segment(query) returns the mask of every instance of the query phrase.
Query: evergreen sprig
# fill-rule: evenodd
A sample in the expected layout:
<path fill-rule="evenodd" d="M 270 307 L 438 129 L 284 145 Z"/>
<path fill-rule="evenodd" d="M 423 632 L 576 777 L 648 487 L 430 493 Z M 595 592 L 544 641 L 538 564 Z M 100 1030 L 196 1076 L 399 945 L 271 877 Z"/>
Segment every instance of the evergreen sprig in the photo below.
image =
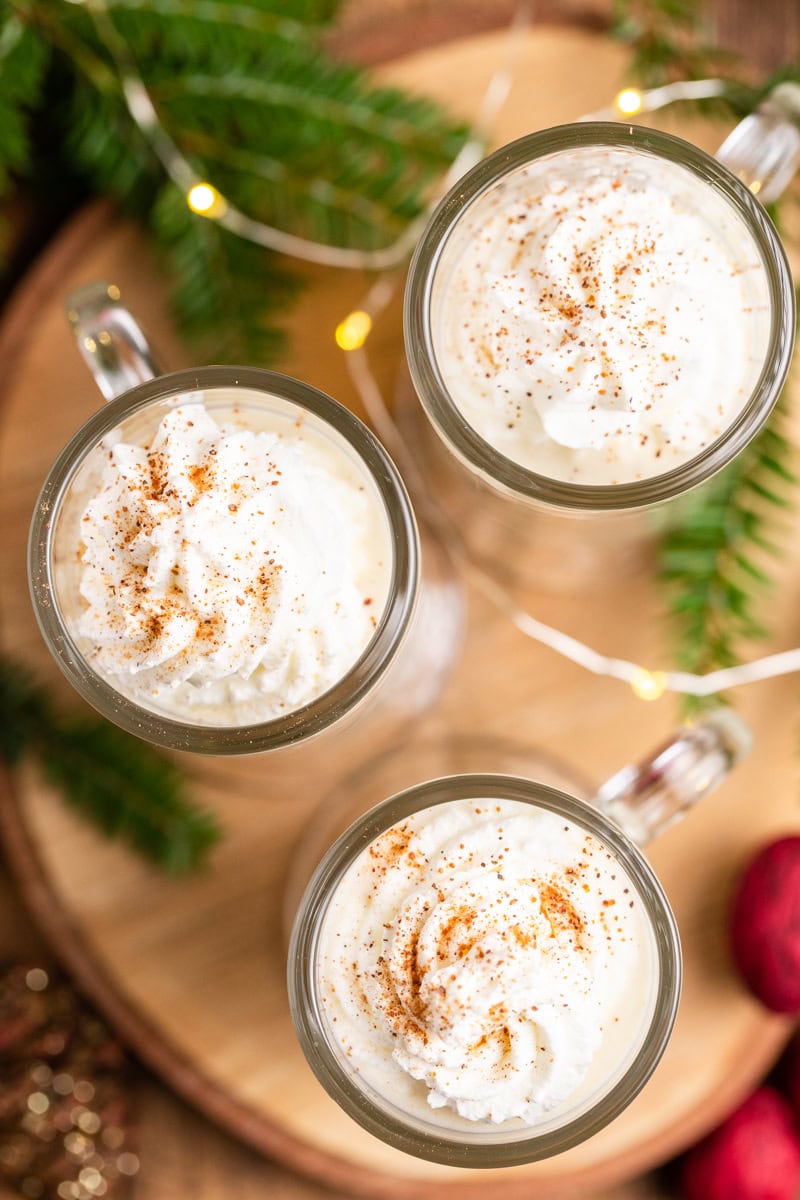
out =
<path fill-rule="evenodd" d="M 706 6 L 696 0 L 614 0 L 612 8 L 612 33 L 632 49 L 629 69 L 633 78 L 642 85 L 653 87 L 680 79 L 695 79 L 718 74 L 731 66 L 734 57 L 722 51 L 713 43 L 708 26 Z"/>
<path fill-rule="evenodd" d="M 781 403 L 768 426 L 734 462 L 687 500 L 681 520 L 663 536 L 660 550 L 661 574 L 668 586 L 669 605 L 678 637 L 677 663 L 681 669 L 699 674 L 737 664 L 743 643 L 763 638 L 767 632 L 758 610 L 763 593 L 771 584 L 767 560 L 780 555 L 780 525 L 791 503 L 788 494 L 798 480 L 791 467 L 792 445 L 782 430 L 784 411 Z M 725 701 L 723 696 L 684 698 L 687 714 Z"/>
<path fill-rule="evenodd" d="M 688 80 L 713 76 L 722 80 L 725 85 L 722 95 L 711 100 L 688 100 L 682 102 L 685 107 L 726 117 L 742 118 L 754 111 L 765 97 L 781 82 L 800 82 L 800 63 L 783 64 L 758 82 L 754 82 L 736 54 L 723 50 L 711 40 L 707 19 L 707 6 L 694 0 L 613 0 L 612 34 L 629 46 L 631 54 L 627 71 L 639 86 L 656 87 L 678 80 Z"/>
<path fill-rule="evenodd" d="M 322 33 L 338 7 L 334 0 L 107 0 L 82 6 L 62 0 L 0 0 L 0 46 L 7 27 L 21 29 L 43 56 L 53 55 L 60 69 L 65 155 L 95 189 L 112 194 L 148 225 L 162 249 L 172 284 L 179 325 L 204 361 L 273 362 L 283 347 L 281 320 L 300 288 L 283 259 L 258 245 L 238 241 L 220 226 L 188 211 L 185 199 L 130 116 L 123 94 L 123 73 L 132 71 L 142 79 L 156 107 L 162 127 L 201 178 L 210 180 L 236 207 L 255 220 L 294 235 L 335 246 L 367 250 L 390 246 L 424 207 L 431 188 L 463 144 L 468 130 L 429 101 L 373 84 L 365 71 L 332 59 L 322 46 Z M 5 156 L 0 141 L 0 166 L 25 170 L 25 153 Z M 41 87 L 27 98 L 44 109 L 45 92 Z"/>
<path fill-rule="evenodd" d="M 49 783 L 58 788 L 68 802 L 110 837 L 119 838 L 158 867 L 174 875 L 183 875 L 203 865 L 222 834 L 213 814 L 189 800 L 184 776 L 168 758 L 103 720 L 87 717 L 64 716 L 56 712 L 44 692 L 21 665 L 0 657 L 0 757 L 13 768 L 25 757 L 35 757 Z"/>
<path fill-rule="evenodd" d="M 12 14 L 0 7 L 0 200 L 8 190 L 12 173 L 24 171 L 31 156 L 29 128 L 31 112 L 37 103 L 41 94 L 43 78 L 48 59 L 48 49 L 45 43 Z"/>

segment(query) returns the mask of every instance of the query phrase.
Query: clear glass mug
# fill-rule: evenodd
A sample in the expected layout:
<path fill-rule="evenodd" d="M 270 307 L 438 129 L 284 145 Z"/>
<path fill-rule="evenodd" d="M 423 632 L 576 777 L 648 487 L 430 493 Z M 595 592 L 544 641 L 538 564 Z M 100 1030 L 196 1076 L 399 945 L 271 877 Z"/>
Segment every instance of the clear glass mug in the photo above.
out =
<path fill-rule="evenodd" d="M 108 403 L 82 426 L 57 458 L 43 486 L 33 516 L 29 544 L 29 578 L 34 611 L 47 646 L 71 684 L 99 712 L 129 732 L 166 747 L 210 754 L 246 754 L 291 746 L 332 727 L 341 728 L 345 718 L 366 709 L 391 721 L 404 719 L 433 699 L 458 645 L 462 608 L 461 594 L 446 563 L 433 547 L 426 556 L 427 586 L 420 599 L 420 549 L 417 525 L 403 482 L 383 447 L 357 417 L 317 389 L 275 372 L 245 367 L 214 366 L 160 375 L 140 327 L 119 301 L 118 288 L 94 283 L 71 297 L 67 309 L 80 349 Z M 79 627 L 86 604 L 81 597 L 81 520 L 88 498 L 94 494 L 110 445 L 121 440 L 147 446 L 164 416 L 180 405 L 201 403 L 212 416 L 216 414 L 254 428 L 302 421 L 304 434 L 339 456 L 369 501 L 389 559 L 385 603 L 372 616 L 374 631 L 345 673 L 322 693 L 265 720 L 251 702 L 232 700 L 205 709 L 170 711 L 169 704 L 143 698 L 126 677 L 112 676 L 93 662 L 94 648 Z"/>
<path fill-rule="evenodd" d="M 795 296 L 785 251 L 757 195 L 769 201 L 785 186 L 800 160 L 800 89 L 777 89 L 764 109 L 741 124 L 721 148 L 719 161 L 676 137 L 646 128 L 614 123 L 587 122 L 544 130 L 522 138 L 489 156 L 460 180 L 435 210 L 420 240 L 409 272 L 405 302 L 405 344 L 411 380 L 427 419 L 418 420 L 405 404 L 407 428 L 417 443 L 428 484 L 471 557 L 508 583 L 556 589 L 582 582 L 609 580 L 637 563 L 654 530 L 670 518 L 663 508 L 717 473 L 748 445 L 772 412 L 788 370 L 795 333 Z M 726 428 L 693 457 L 661 473 L 617 483 L 582 483 L 572 479 L 552 478 L 496 448 L 466 419 L 446 382 L 440 359 L 443 325 L 453 273 L 466 244 L 477 244 L 483 222 L 516 172 L 528 170 L 547 172 L 564 154 L 628 152 L 641 164 L 649 157 L 674 166 L 721 202 L 727 219 L 761 263 L 769 313 L 761 358 L 752 374 L 746 400 Z"/>
<path fill-rule="evenodd" d="M 641 764 L 624 768 L 604 784 L 589 803 L 552 786 L 509 775 L 459 774 L 412 786 L 358 817 L 330 848 L 308 883 L 297 913 L 288 953 L 289 1002 L 297 1036 L 310 1066 L 326 1091 L 354 1120 L 379 1139 L 416 1157 L 460 1167 L 504 1167 L 554 1156 L 595 1134 L 622 1112 L 646 1084 L 666 1048 L 676 1017 L 681 985 L 681 951 L 676 923 L 659 881 L 638 848 L 656 836 L 717 785 L 750 748 L 749 730 L 734 713 L 721 709 L 693 727 L 683 730 Z M 607 1012 L 602 1037 L 582 1078 L 531 1125 L 516 1118 L 497 1122 L 460 1117 L 452 1106 L 429 1105 L 426 1090 L 430 1080 L 409 1076 L 392 1058 L 392 1048 L 412 1046 L 404 1021 L 431 1034 L 430 1007 L 444 977 L 462 984 L 461 965 L 498 948 L 482 934 L 481 901 L 465 922 L 459 873 L 451 891 L 426 900 L 423 923 L 405 941 L 402 921 L 379 910 L 374 930 L 369 924 L 372 901 L 351 890 L 359 928 L 351 941 L 347 909 L 336 903 L 360 869 L 370 881 L 389 877 L 395 904 L 401 895 L 403 918 L 426 888 L 447 889 L 435 864 L 462 869 L 464 864 L 437 857 L 439 841 L 409 840 L 404 823 L 418 813 L 429 831 L 447 804 L 464 802 L 497 804 L 511 801 L 557 818 L 556 830 L 579 831 L 612 860 L 610 879 L 625 887 L 621 908 L 638 906 L 639 934 L 626 982 L 624 1015 L 614 1024 Z M 537 1052 L 552 1048 L 537 1045 L 551 1034 L 530 1007 L 501 1013 L 508 1041 L 498 1061 L 500 1073 L 537 1069 Z M 406 869 L 408 848 L 432 861 L 436 883 L 398 880 L 394 868 Z M 508 1032 L 518 1019 L 532 1029 L 533 1055 L 517 1052 Z M 483 875 L 470 863 L 467 883 L 480 897 L 486 876 L 509 867 L 490 864 Z M 491 977 L 493 1006 L 506 1002 L 502 960 Z M 392 961 L 392 1007 L 380 1007 L 384 962 Z M 468 824 L 447 842 L 447 856 L 469 847 Z M 437 925 L 439 907 L 445 912 L 434 933 L 445 950 L 432 961 L 428 925 Z M 538 966 L 523 976 L 522 996 L 529 997 L 536 990 Z M 448 939 L 453 928 L 469 934 L 456 950 Z M 490 855 L 485 833 L 480 833 L 479 858 Z M 477 1046 L 495 1031 L 483 1024 Z M 355 962 L 367 946 L 364 968 Z M 323 977 L 329 963 L 335 963 L 329 980 Z M 491 1023 L 492 1007 L 480 1014 Z M 473 973 L 465 985 L 477 990 Z M 358 1033 L 367 1041 L 356 1047 Z"/>

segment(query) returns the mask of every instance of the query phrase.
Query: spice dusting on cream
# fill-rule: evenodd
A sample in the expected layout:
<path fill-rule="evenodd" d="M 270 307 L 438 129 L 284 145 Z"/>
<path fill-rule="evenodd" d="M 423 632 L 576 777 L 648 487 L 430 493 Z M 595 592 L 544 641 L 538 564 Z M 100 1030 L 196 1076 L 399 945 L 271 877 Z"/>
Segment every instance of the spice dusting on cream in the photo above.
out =
<path fill-rule="evenodd" d="M 438 366 L 454 403 L 469 424 L 500 453 L 543 475 L 584 484 L 614 484 L 653 477 L 690 460 L 724 433 L 749 399 L 765 361 L 769 336 L 769 300 L 766 273 L 753 238 L 728 202 L 684 167 L 638 151 L 592 147 L 546 156 L 516 171 L 471 204 L 443 252 L 434 290 L 434 341 Z"/>
<path fill-rule="evenodd" d="M 392 1103 L 416 1112 L 446 1109 L 465 1121 L 498 1123 L 514 1119 L 532 1126 L 580 1091 L 604 1083 L 602 1057 L 615 1069 L 637 1041 L 650 1003 L 649 937 L 635 888 L 612 854 L 593 836 L 554 813 L 515 801 L 459 800 L 419 812 L 386 832 L 359 856 L 337 887 L 321 931 L 318 967 L 320 990 L 332 1036 L 362 1078 Z"/>
<path fill-rule="evenodd" d="M 303 421 L 276 413 L 252 429 L 246 410 L 231 409 L 219 424 L 202 404 L 190 403 L 169 410 L 148 446 L 110 439 L 102 477 L 80 520 L 81 595 L 86 603 L 78 631 L 91 665 L 131 698 L 168 715 L 208 724 L 237 724 L 269 720 L 315 699 L 347 673 L 372 637 L 388 594 L 391 555 L 384 513 L 345 450 Z"/>

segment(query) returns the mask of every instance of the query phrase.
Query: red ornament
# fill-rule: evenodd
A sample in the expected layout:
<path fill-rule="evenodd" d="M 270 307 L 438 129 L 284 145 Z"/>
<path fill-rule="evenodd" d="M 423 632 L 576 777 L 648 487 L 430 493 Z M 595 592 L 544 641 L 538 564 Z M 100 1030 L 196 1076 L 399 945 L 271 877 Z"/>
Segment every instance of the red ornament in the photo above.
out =
<path fill-rule="evenodd" d="M 778 1012 L 800 1014 L 800 836 L 788 836 L 766 846 L 753 860 L 743 875 L 733 908 L 731 940 L 734 958 L 744 978 L 752 990 L 767 1007 Z"/>
<path fill-rule="evenodd" d="M 788 1104 L 773 1088 L 761 1087 L 716 1130 L 691 1150 L 684 1159 L 681 1176 L 685 1200 L 795 1200 L 800 1186 L 800 1144 Z"/>

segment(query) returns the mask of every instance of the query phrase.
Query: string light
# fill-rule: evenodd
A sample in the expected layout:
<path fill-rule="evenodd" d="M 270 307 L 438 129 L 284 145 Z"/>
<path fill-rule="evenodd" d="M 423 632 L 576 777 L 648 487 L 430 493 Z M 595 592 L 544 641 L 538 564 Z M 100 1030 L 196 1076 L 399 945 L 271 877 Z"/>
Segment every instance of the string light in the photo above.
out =
<path fill-rule="evenodd" d="M 345 351 L 353 351 L 363 346 L 373 326 L 372 316 L 362 309 L 350 312 L 336 328 L 335 333 L 335 339 L 338 346 Z"/>
<path fill-rule="evenodd" d="M 614 104 L 619 113 L 628 116 L 641 112 L 642 108 L 642 95 L 638 90 L 631 88 L 626 88 L 619 92 L 615 99 Z"/>
<path fill-rule="evenodd" d="M 346 269 L 385 271 L 401 265 L 413 250 L 428 216 L 425 211 L 394 243 L 380 250 L 362 251 L 319 243 L 287 233 L 245 215 L 211 184 L 198 178 L 192 166 L 161 123 L 148 90 L 137 71 L 126 44 L 111 20 L 104 0 L 93 0 L 86 6 L 117 71 L 128 112 L 173 181 L 184 190 L 189 207 L 198 214 L 210 217 L 234 234 L 261 246 L 308 262 Z M 712 98 L 725 94 L 728 85 L 720 79 L 682 81 L 642 92 L 632 88 L 622 89 L 611 107 L 585 116 L 580 120 L 606 120 L 653 111 L 679 100 Z M 513 82 L 515 60 L 521 48 L 523 34 L 530 24 L 530 4 L 520 0 L 510 23 L 503 63 L 492 73 L 474 128 L 487 131 L 504 103 Z M 479 135 L 466 142 L 430 198 L 428 212 L 459 178 L 483 157 L 489 137 Z"/>
<path fill-rule="evenodd" d="M 186 196 L 187 205 L 195 213 L 211 219 L 218 219 L 224 215 L 228 207 L 227 202 L 222 194 L 211 184 L 204 182 L 198 182 L 189 189 Z"/>
<path fill-rule="evenodd" d="M 663 671 L 651 672 L 642 668 L 631 681 L 632 690 L 641 700 L 652 701 L 658 700 L 665 693 L 667 681 Z"/>
<path fill-rule="evenodd" d="M 724 95 L 729 88 L 725 80 L 713 79 L 682 81 L 642 91 L 634 88 L 626 88 L 619 92 L 610 106 L 578 118 L 582 121 L 619 120 L 620 116 L 627 117 L 655 111 L 679 101 L 708 99 L 717 98 Z"/>
<path fill-rule="evenodd" d="M 155 106 L 125 43 L 110 18 L 105 0 L 93 0 L 87 5 L 99 36 L 110 53 L 118 75 L 128 112 L 169 176 L 182 190 L 192 211 L 212 218 L 229 231 L 244 239 L 288 256 L 317 264 L 344 269 L 384 271 L 403 265 L 413 251 L 430 211 L 440 197 L 468 170 L 485 156 L 487 141 L 480 136 L 474 136 L 465 143 L 429 199 L 428 208 L 390 245 L 378 250 L 366 251 L 328 245 L 287 233 L 250 217 L 238 209 L 211 184 L 198 178 L 191 164 L 160 122 Z M 479 130 L 488 126 L 505 101 L 513 81 L 514 61 L 521 47 L 523 34 L 530 21 L 529 4 L 523 1 L 518 4 L 510 24 L 503 60 L 490 79 L 475 128 Z M 216 200 L 210 208 L 196 208 L 191 199 L 198 189 L 208 189 Z M 208 199 L 208 192 L 200 191 L 200 204 Z"/>

